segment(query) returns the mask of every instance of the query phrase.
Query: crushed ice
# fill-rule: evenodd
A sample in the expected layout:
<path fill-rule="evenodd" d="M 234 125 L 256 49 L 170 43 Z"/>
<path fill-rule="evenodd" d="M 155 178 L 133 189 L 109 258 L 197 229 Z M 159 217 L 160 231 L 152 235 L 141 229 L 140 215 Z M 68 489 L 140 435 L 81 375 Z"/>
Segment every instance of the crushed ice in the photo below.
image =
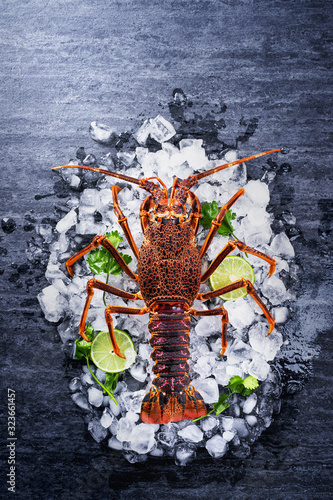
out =
<path fill-rule="evenodd" d="M 256 277 L 255 288 L 276 318 L 276 329 L 266 338 L 267 323 L 260 308 L 250 297 L 224 303 L 229 315 L 228 346 L 225 357 L 218 357 L 221 346 L 221 318 L 205 317 L 193 322 L 191 341 L 190 375 L 194 386 L 208 403 L 216 402 L 222 389 L 235 374 L 244 377 L 250 374 L 258 378 L 260 385 L 256 392 L 247 397 L 234 394 L 229 398 L 230 407 L 218 416 L 211 415 L 197 422 L 184 421 L 162 425 L 149 425 L 139 420 L 141 402 L 152 379 L 148 328 L 148 316 L 115 316 L 114 324 L 130 333 L 135 344 L 137 353 L 136 361 L 118 383 L 115 393 L 118 406 L 104 394 L 84 365 L 80 377 L 73 378 L 69 385 L 73 402 L 89 415 L 88 431 L 96 442 L 107 440 L 110 449 L 123 451 L 124 456 L 132 463 L 144 461 L 148 456 L 172 456 L 178 465 L 185 465 L 195 458 L 197 448 L 205 448 L 214 459 L 224 456 L 229 451 L 241 459 L 250 453 L 250 446 L 271 423 L 274 411 L 278 411 L 281 388 L 280 376 L 273 363 L 284 343 L 278 327 L 288 320 L 290 313 L 289 302 L 294 298 L 281 279 L 280 272 L 288 273 L 290 263 L 294 256 L 293 245 L 284 231 L 274 235 L 271 227 L 272 215 L 266 211 L 270 198 L 267 184 L 259 180 L 246 180 L 246 164 L 226 170 L 193 188 L 201 202 L 216 200 L 220 207 L 241 187 L 245 186 L 245 195 L 232 207 L 238 217 L 234 222 L 237 238 L 275 258 L 277 262 L 277 272 L 268 280 L 268 265 L 249 254 L 248 259 L 254 268 Z M 115 181 L 97 176 L 97 187 L 88 187 L 81 192 L 74 190 L 72 198 L 68 202 L 68 212 L 57 224 L 54 233 L 46 227 L 40 228 L 39 234 L 50 244 L 50 254 L 46 275 L 50 285 L 43 289 L 38 297 L 43 313 L 48 321 L 58 323 L 58 332 L 65 345 L 70 345 L 78 336 L 77 329 L 86 296 L 86 283 L 91 275 L 84 258 L 76 264 L 74 279 L 68 279 L 63 263 L 87 242 L 87 237 L 119 229 L 112 207 L 111 185 Z M 176 133 L 172 124 L 159 115 L 154 119 L 147 119 L 132 137 L 139 145 L 134 151 L 117 153 L 117 160 L 129 176 L 159 176 L 170 187 L 174 176 L 185 178 L 193 173 L 236 159 L 238 152 L 231 150 L 226 152 L 223 160 L 208 160 L 202 140 L 184 138 L 176 145 L 168 142 Z M 140 204 L 146 193 L 128 185 L 119 194 L 119 201 L 138 245 L 142 242 L 138 213 Z M 104 311 L 101 295 L 97 290 L 87 319 L 97 330 L 105 330 Z M 92 122 L 90 128 L 91 139 L 103 144 L 109 144 L 115 132 L 106 125 Z M 223 247 L 227 240 L 217 234 L 207 254 L 211 261 Z M 77 189 L 82 179 L 73 170 L 60 172 L 67 183 Z M 125 290 L 133 288 L 133 284 L 123 275 L 112 276 L 114 286 Z M 98 167 L 116 169 L 110 152 L 97 161 Z M 80 151 L 84 164 L 95 163 L 95 158 Z M 160 144 L 161 149 L 151 151 L 147 144 L 149 138 Z M 108 296 L 112 304 L 126 305 L 122 299 Z M 201 228 L 198 235 L 198 245 L 202 244 L 206 231 Z M 103 382 L 104 373 L 93 367 L 96 377 Z M 213 303 L 195 304 L 197 308 L 215 307 Z M 131 255 L 130 249 L 123 244 L 122 249 Z"/>

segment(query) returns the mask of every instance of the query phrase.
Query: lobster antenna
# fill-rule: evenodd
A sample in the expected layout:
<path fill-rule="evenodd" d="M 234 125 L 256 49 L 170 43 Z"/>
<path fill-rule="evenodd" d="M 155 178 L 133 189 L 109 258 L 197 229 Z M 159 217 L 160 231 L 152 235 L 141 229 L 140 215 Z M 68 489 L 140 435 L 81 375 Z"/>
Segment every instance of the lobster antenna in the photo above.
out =
<path fill-rule="evenodd" d="M 200 173 L 193 176 L 197 182 L 203 178 L 220 171 L 222 170 L 238 164 L 258 158 L 265 155 L 270 154 L 281 151 L 281 149 L 275 149 L 277 150 L 272 150 L 264 152 L 251 156 L 244 158 L 225 164 L 219 166 L 206 171 L 204 171 Z"/>
<path fill-rule="evenodd" d="M 143 188 L 141 181 L 138 179 L 122 174 L 94 167 L 85 166 L 81 165 L 65 165 L 61 166 L 54 167 L 50 170 L 56 170 L 66 168 L 76 168 L 88 170 L 100 173 L 121 179 L 125 181 L 139 185 Z"/>

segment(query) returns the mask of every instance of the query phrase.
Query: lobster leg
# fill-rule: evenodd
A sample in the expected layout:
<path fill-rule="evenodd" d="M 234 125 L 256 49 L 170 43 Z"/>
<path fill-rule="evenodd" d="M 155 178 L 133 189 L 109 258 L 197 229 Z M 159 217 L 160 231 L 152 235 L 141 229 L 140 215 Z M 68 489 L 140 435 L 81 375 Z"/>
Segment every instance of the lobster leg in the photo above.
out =
<path fill-rule="evenodd" d="M 191 191 L 188 192 L 188 197 L 191 208 L 191 212 L 190 216 L 191 226 L 195 235 L 196 235 L 198 230 L 200 218 L 201 218 L 201 205 L 199 200 L 197 196 Z"/>
<path fill-rule="evenodd" d="M 256 256 L 264 260 L 270 264 L 269 273 L 269 278 L 274 273 L 276 265 L 276 261 L 262 252 L 247 246 L 246 244 L 239 240 L 230 240 L 225 246 L 222 250 L 213 261 L 208 268 L 201 278 L 202 283 L 210 277 L 227 255 L 237 248 L 242 251 Z"/>
<path fill-rule="evenodd" d="M 113 324 L 112 313 L 116 313 L 136 315 L 140 315 L 145 314 L 149 312 L 148 308 L 145 307 L 141 308 L 133 308 L 121 306 L 112 305 L 108 305 L 105 310 L 105 317 L 109 332 L 113 348 L 116 354 L 125 360 L 125 356 L 121 353 L 118 345 L 115 339 L 114 332 Z"/>
<path fill-rule="evenodd" d="M 220 308 L 216 308 L 209 310 L 198 310 L 190 309 L 190 313 L 194 316 L 210 316 L 221 315 L 222 317 L 222 349 L 220 355 L 221 356 L 225 353 L 227 346 L 227 326 L 229 321 L 228 320 L 228 315 L 227 310 L 222 307 L 218 307 Z"/>
<path fill-rule="evenodd" d="M 261 300 L 257 294 L 254 288 L 252 283 L 248 280 L 242 278 L 242 279 L 230 284 L 215 290 L 202 294 L 198 293 L 197 298 L 199 300 L 205 301 L 225 294 L 237 289 L 244 287 L 246 287 L 248 293 L 255 301 L 259 306 L 263 312 L 269 324 L 268 335 L 273 331 L 275 325 L 275 321 L 273 317 L 269 311 L 266 306 Z"/>
<path fill-rule="evenodd" d="M 130 229 L 127 222 L 127 219 L 122 212 L 119 206 L 117 193 L 123 189 L 118 186 L 114 185 L 112 188 L 113 203 L 114 203 L 113 209 L 118 219 L 118 222 L 122 228 L 126 238 L 136 258 L 138 259 L 139 251 L 131 233 Z"/>
<path fill-rule="evenodd" d="M 74 274 L 73 267 L 74 263 L 79 259 L 92 250 L 95 249 L 101 244 L 115 259 L 122 269 L 129 277 L 135 281 L 137 281 L 138 277 L 128 266 L 125 262 L 116 248 L 110 242 L 105 235 L 97 235 L 88 246 L 82 249 L 69 259 L 67 260 L 66 265 L 67 271 L 72 278 Z"/>
<path fill-rule="evenodd" d="M 102 282 L 92 277 L 87 283 L 87 296 L 84 308 L 82 314 L 79 327 L 79 333 L 85 340 L 89 341 L 89 340 L 85 333 L 85 329 L 88 312 L 90 304 L 94 294 L 94 288 L 102 290 L 120 297 L 126 299 L 133 300 L 137 300 L 142 298 L 140 292 L 133 294 L 116 288 L 111 285 Z"/>
<path fill-rule="evenodd" d="M 202 246 L 200 250 L 200 258 L 202 259 L 206 253 L 209 247 L 211 242 L 221 225 L 222 221 L 225 216 L 227 212 L 231 207 L 245 192 L 243 188 L 242 188 L 223 206 L 222 206 L 216 218 L 212 221 L 212 225 Z"/>

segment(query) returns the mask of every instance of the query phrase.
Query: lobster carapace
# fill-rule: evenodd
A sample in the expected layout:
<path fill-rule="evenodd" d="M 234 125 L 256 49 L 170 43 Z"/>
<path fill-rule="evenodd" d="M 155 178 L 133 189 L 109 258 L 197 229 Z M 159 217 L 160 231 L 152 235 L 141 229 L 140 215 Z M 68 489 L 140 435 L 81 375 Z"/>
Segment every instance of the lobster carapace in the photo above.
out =
<path fill-rule="evenodd" d="M 130 269 L 117 250 L 104 235 L 97 235 L 88 246 L 77 253 L 66 262 L 68 272 L 73 277 L 73 265 L 79 258 L 100 245 L 106 248 L 128 276 L 139 284 L 139 291 L 135 293 L 126 292 L 94 278 L 87 282 L 87 296 L 78 331 L 84 339 L 89 340 L 85 333 L 88 310 L 96 288 L 129 300 L 144 299 L 145 306 L 141 308 L 108 305 L 105 310 L 105 317 L 114 351 L 118 356 L 123 357 L 115 340 L 112 313 L 136 315 L 149 314 L 150 344 L 153 348 L 151 356 L 155 363 L 153 369 L 155 376 L 150 389 L 143 400 L 141 410 L 141 421 L 154 424 L 174 422 L 184 419 L 194 419 L 207 414 L 207 407 L 202 397 L 191 384 L 188 374 L 189 368 L 190 317 L 220 315 L 222 322 L 222 355 L 226 351 L 228 315 L 223 306 L 207 310 L 197 310 L 193 308 L 194 300 L 206 301 L 245 286 L 249 294 L 259 305 L 269 323 L 268 334 L 274 329 L 274 319 L 255 291 L 251 281 L 242 279 L 222 288 L 201 294 L 199 290 L 201 284 L 209 278 L 219 265 L 235 248 L 261 258 L 269 264 L 269 277 L 274 273 L 276 263 L 274 259 L 238 240 L 230 240 L 213 261 L 205 272 L 201 275 L 201 262 L 227 211 L 245 191 L 241 188 L 219 211 L 200 250 L 195 243 L 201 212 L 200 201 L 190 188 L 205 177 L 232 166 L 281 150 L 277 149 L 234 161 L 191 176 L 183 180 L 175 178 L 170 193 L 160 178 L 156 177 L 138 179 L 119 173 L 88 166 L 68 165 L 53 168 L 80 168 L 109 175 L 137 185 L 150 193 L 141 204 L 139 215 L 144 238 L 140 251 L 134 241 L 125 216 L 119 207 L 118 198 L 119 186 L 111 186 L 115 213 L 138 263 L 137 275 Z"/>

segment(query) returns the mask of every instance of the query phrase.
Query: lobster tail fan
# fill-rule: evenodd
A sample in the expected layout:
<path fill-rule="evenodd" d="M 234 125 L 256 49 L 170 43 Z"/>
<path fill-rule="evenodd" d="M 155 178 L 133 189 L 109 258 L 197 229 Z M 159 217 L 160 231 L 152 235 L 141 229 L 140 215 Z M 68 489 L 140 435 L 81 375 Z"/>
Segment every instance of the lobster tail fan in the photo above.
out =
<path fill-rule="evenodd" d="M 151 424 L 166 424 L 170 422 L 176 422 L 185 419 L 192 420 L 203 416 L 207 414 L 207 407 L 203 400 L 202 396 L 195 389 L 190 383 L 187 388 L 180 392 L 172 392 L 166 393 L 154 385 L 153 385 L 148 393 L 144 397 L 141 408 L 141 421 Z"/>

